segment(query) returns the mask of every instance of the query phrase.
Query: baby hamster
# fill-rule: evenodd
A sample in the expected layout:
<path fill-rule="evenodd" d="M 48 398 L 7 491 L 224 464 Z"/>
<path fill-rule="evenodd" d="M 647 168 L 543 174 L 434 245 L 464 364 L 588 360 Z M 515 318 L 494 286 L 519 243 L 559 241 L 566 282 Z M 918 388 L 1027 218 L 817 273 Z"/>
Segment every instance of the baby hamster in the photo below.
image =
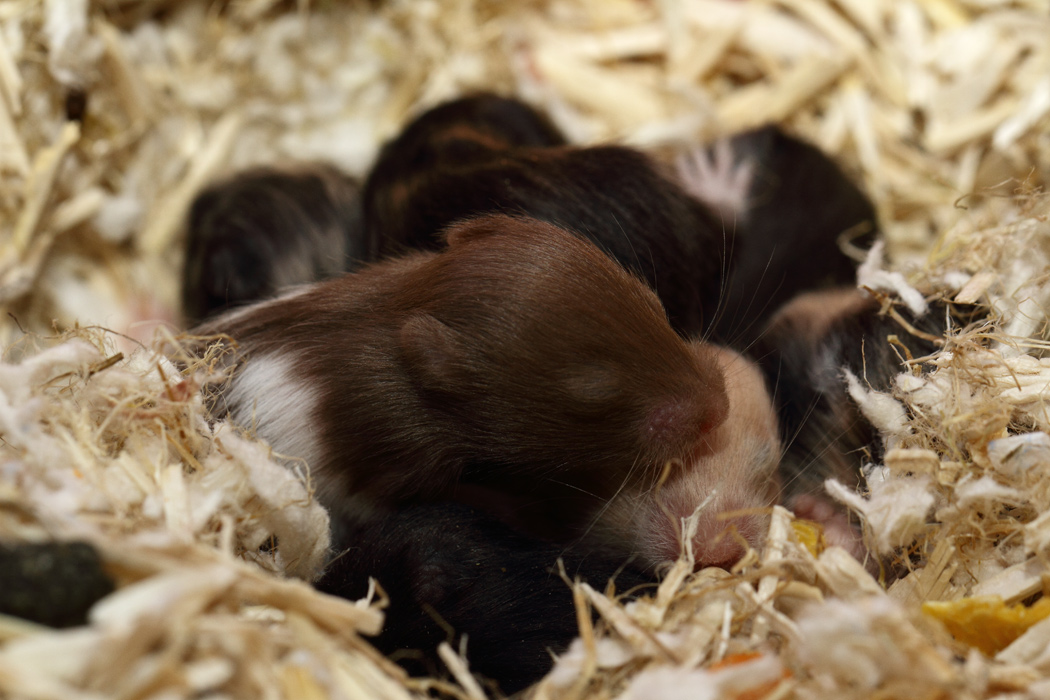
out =
<path fill-rule="evenodd" d="M 612 578 L 620 592 L 638 591 L 655 582 L 662 565 L 676 559 L 683 550 L 681 521 L 703 504 L 691 548 L 700 564 L 730 566 L 744 553 L 743 545 L 760 546 L 768 526 L 767 510 L 780 492 L 776 471 L 780 447 L 773 407 L 757 366 L 731 350 L 713 350 L 725 378 L 729 404 L 727 419 L 713 430 L 701 455 L 677 465 L 661 483 L 624 488 L 608 500 L 594 499 L 579 506 L 590 518 L 585 527 L 570 529 L 556 518 L 547 521 L 561 525 L 564 530 L 541 535 L 508 525 L 507 510 L 532 500 L 526 493 L 485 492 L 475 508 L 455 499 L 413 504 L 361 517 L 343 517 L 337 524 L 340 552 L 318 585 L 321 590 L 354 599 L 365 594 L 370 576 L 375 576 L 391 599 L 386 627 L 375 643 L 384 653 L 397 653 L 406 667 L 413 672 L 442 673 L 433 652 L 440 641 L 465 635 L 471 670 L 496 681 L 503 692 L 512 693 L 538 680 L 551 666 L 551 652 L 560 653 L 579 632 L 570 589 L 554 569 L 560 557 L 568 574 L 602 588 Z"/>
<path fill-rule="evenodd" d="M 851 372 L 874 391 L 890 392 L 894 378 L 909 368 L 903 363 L 903 351 L 886 340 L 894 334 L 914 358 L 932 354 L 938 347 L 930 338 L 944 336 L 949 324 L 957 328 L 975 320 L 975 306 L 937 302 L 927 314 L 917 318 L 904 307 L 898 312 L 920 335 L 913 334 L 881 309 L 881 303 L 864 291 L 853 288 L 837 288 L 800 295 L 778 312 L 756 343 L 755 352 L 764 358 L 762 365 L 769 385 L 775 387 L 775 400 L 785 452 L 780 469 L 785 504 L 801 517 L 823 522 L 830 540 L 847 548 L 861 560 L 866 555 L 856 528 L 848 524 L 844 510 L 831 502 L 822 485 L 831 476 L 849 487 L 861 487 L 861 466 L 883 461 L 883 446 L 878 434 L 848 394 L 844 370 Z"/>
<path fill-rule="evenodd" d="M 703 344 L 687 344 L 673 332 L 654 294 L 590 243 L 549 224 L 521 218 L 489 216 L 463 222 L 448 231 L 446 248 L 376 263 L 356 273 L 297 289 L 278 298 L 226 313 L 196 330 L 199 335 L 226 333 L 238 343 L 241 364 L 221 400 L 237 424 L 254 427 L 281 454 L 305 458 L 320 484 L 322 499 L 345 510 L 376 503 L 402 503 L 447 495 L 464 482 L 509 493 L 557 491 L 559 515 L 570 521 L 575 515 L 571 496 L 609 498 L 626 484 L 646 482 L 671 459 L 686 460 L 705 451 L 704 439 L 725 420 L 728 408 L 725 381 L 714 351 Z"/>
<path fill-rule="evenodd" d="M 329 166 L 318 164 L 302 165 L 296 167 L 262 168 L 247 171 L 210 186 L 195 198 L 188 216 L 186 256 L 182 276 L 182 308 L 188 324 L 196 323 L 225 309 L 272 296 L 281 288 L 323 279 L 344 272 L 364 256 L 359 188 L 355 181 Z"/>
<path fill-rule="evenodd" d="M 776 309 L 802 292 L 855 284 L 856 261 L 842 251 L 841 240 L 846 239 L 856 249 L 868 248 L 874 241 L 878 225 L 874 205 L 833 160 L 814 146 L 789 135 L 774 126 L 764 126 L 682 153 L 676 161 L 678 176 L 686 190 L 715 209 L 731 246 L 716 324 L 716 335 L 739 348 L 750 347 Z"/>
<path fill-rule="evenodd" d="M 411 673 L 441 676 L 446 672 L 435 651 L 439 642 L 448 640 L 456 649 L 465 634 L 467 657 L 471 671 L 497 683 L 503 694 L 515 693 L 540 679 L 552 667 L 552 653 L 561 653 L 578 634 L 578 622 L 571 589 L 558 573 L 556 562 L 561 557 L 568 577 L 584 579 L 600 590 L 613 578 L 619 592 L 638 591 L 652 576 L 633 567 L 620 550 L 595 545 L 581 550 L 521 534 L 490 514 L 450 500 L 405 506 L 384 516 L 347 521 L 347 545 L 331 563 L 324 577 L 316 584 L 319 590 L 355 600 L 367 594 L 369 577 L 375 577 L 390 600 L 382 633 L 371 641 L 383 652 L 394 655 Z"/>
<path fill-rule="evenodd" d="M 367 178 L 363 190 L 365 225 L 374 251 L 381 256 L 411 248 L 436 249 L 440 244 L 439 233 L 451 222 L 482 213 L 505 213 L 528 216 L 555 224 L 589 239 L 657 290 L 674 328 L 687 333 L 700 333 L 704 318 L 712 315 L 718 296 L 721 244 L 711 212 L 664 175 L 652 159 L 633 149 L 611 146 L 584 149 L 513 138 L 516 130 L 504 129 L 501 138 L 491 138 L 492 125 L 475 123 L 472 105 L 494 98 L 485 95 L 462 98 L 425 113 L 382 149 L 372 174 Z M 448 120 L 447 115 L 459 117 L 459 122 Z M 437 120 L 442 128 L 428 128 Z"/>

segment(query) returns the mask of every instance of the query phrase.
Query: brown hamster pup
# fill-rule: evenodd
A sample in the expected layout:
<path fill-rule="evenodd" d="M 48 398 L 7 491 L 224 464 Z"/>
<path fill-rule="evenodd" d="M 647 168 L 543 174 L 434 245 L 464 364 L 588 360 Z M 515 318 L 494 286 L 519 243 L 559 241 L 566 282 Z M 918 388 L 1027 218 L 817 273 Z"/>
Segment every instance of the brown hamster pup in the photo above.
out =
<path fill-rule="evenodd" d="M 187 243 L 182 282 L 182 306 L 184 316 L 190 325 L 231 307 L 273 296 L 281 288 L 315 281 L 343 273 L 363 257 L 359 189 L 355 181 L 332 167 L 320 164 L 301 165 L 278 168 L 263 167 L 245 171 L 207 188 L 194 199 L 187 221 Z"/>
<path fill-rule="evenodd" d="M 472 670 L 498 682 L 502 692 L 512 693 L 531 684 L 550 668 L 552 652 L 561 653 L 579 630 L 571 592 L 554 570 L 555 561 L 562 560 L 568 575 L 604 588 L 611 579 L 620 592 L 647 590 L 663 565 L 677 558 L 682 550 L 682 521 L 701 506 L 691 546 L 698 564 L 730 566 L 744 553 L 743 545 L 760 546 L 768 526 L 767 510 L 780 488 L 775 473 L 780 450 L 774 412 L 757 366 L 733 351 L 692 344 L 692 348 L 705 363 L 714 359 L 724 378 L 729 404 L 726 420 L 709 432 L 695 457 L 675 463 L 666 479 L 629 484 L 608 500 L 595 497 L 580 503 L 576 511 L 588 514 L 589 521 L 573 528 L 571 519 L 552 517 L 562 530 L 541 538 L 506 523 L 519 519 L 513 496 L 529 492 L 525 483 L 510 494 L 489 489 L 486 501 L 473 508 L 458 499 L 402 504 L 388 511 L 335 516 L 340 553 L 317 586 L 324 591 L 354 599 L 367 593 L 370 577 L 376 577 L 391 598 L 386 627 L 375 643 L 382 651 L 416 650 L 415 654 L 400 654 L 400 662 L 415 673 L 440 674 L 443 666 L 432 653 L 437 643 L 448 638 L 449 629 L 468 638 L 467 652 Z"/>
<path fill-rule="evenodd" d="M 512 493 L 536 483 L 608 499 L 626 484 L 647 483 L 668 461 L 706 454 L 705 438 L 725 420 L 728 409 L 725 382 L 713 349 L 683 342 L 672 330 L 655 295 L 593 245 L 550 224 L 502 215 L 467 220 L 449 230 L 442 253 L 420 253 L 379 263 L 343 277 L 297 289 L 281 297 L 228 313 L 198 328 L 197 334 L 226 333 L 238 343 L 241 364 L 223 398 L 235 423 L 254 427 L 280 454 L 305 458 L 317 477 L 323 502 L 347 512 L 363 504 L 394 504 L 449 496 L 461 482 Z M 570 520 L 574 511 L 566 501 L 561 513 Z"/>

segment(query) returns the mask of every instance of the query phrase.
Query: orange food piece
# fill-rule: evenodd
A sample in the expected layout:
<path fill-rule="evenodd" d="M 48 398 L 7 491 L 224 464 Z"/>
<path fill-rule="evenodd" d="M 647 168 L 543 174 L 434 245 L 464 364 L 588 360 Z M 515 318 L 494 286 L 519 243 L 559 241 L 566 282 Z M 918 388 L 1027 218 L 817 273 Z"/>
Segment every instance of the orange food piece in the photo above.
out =
<path fill-rule="evenodd" d="M 941 621 L 956 640 L 975 648 L 990 657 L 1002 650 L 1023 634 L 1031 626 L 1050 615 L 1050 598 L 1042 598 L 1030 607 L 1019 603 L 1008 607 L 1000 596 L 979 596 L 944 602 L 927 602 L 922 605 L 923 612 Z"/>
<path fill-rule="evenodd" d="M 788 669 L 784 669 L 781 677 L 775 680 L 752 687 L 743 692 L 732 695 L 732 700 L 761 700 L 766 697 L 785 680 L 789 679 L 792 675 Z M 748 662 L 764 655 L 758 652 L 741 652 L 729 655 L 707 668 L 712 671 Z"/>
<path fill-rule="evenodd" d="M 708 670 L 715 670 L 747 662 L 758 658 L 763 655 L 758 652 L 742 652 L 738 653 L 730 654 L 710 666 Z"/>

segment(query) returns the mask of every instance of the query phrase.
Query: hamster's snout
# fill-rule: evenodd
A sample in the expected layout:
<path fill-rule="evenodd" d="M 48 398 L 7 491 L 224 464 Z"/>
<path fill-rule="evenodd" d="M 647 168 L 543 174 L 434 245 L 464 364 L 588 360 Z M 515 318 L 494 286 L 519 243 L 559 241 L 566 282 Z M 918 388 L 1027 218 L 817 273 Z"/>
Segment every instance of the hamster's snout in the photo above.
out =
<path fill-rule="evenodd" d="M 744 554 L 746 546 L 757 548 L 763 543 L 768 526 L 769 508 L 775 503 L 780 487 L 776 472 L 782 450 L 772 401 L 757 365 L 733 351 L 709 346 L 696 350 L 711 353 L 724 375 L 727 401 L 724 420 L 706 432 L 698 428 L 687 457 L 667 466 L 671 471 L 645 489 L 619 495 L 602 515 L 598 527 L 612 533 L 636 533 L 635 549 L 649 567 L 677 559 L 683 549 L 684 522 L 696 512 L 697 527 L 690 544 L 698 566 L 730 566 Z M 650 416 L 656 435 L 673 429 L 665 425 L 682 418 L 683 405 L 671 402 L 658 406 Z"/>

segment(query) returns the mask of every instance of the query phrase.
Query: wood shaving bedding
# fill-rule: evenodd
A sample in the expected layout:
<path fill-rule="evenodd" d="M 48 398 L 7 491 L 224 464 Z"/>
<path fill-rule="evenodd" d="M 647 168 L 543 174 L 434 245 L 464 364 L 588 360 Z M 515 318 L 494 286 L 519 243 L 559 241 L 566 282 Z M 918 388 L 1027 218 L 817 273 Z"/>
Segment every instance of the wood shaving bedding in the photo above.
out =
<path fill-rule="evenodd" d="M 380 625 L 379 595 L 361 604 L 332 599 L 291 578 L 316 575 L 327 546 L 327 517 L 310 496 L 308 472 L 292 469 L 257 441 L 205 416 L 200 387 L 213 379 L 202 365 L 187 374 L 141 343 L 154 337 L 157 322 L 176 324 L 182 217 L 196 190 L 222 174 L 260 163 L 324 159 L 360 178 L 382 142 L 417 112 L 470 89 L 517 94 L 542 108 L 575 143 L 623 142 L 661 153 L 772 120 L 821 146 L 847 167 L 872 195 L 883 223 L 888 261 L 870 259 L 870 273 L 914 304 L 933 295 L 986 306 L 996 323 L 954 334 L 937 354 L 899 376 L 890 394 L 875 394 L 859 381 L 850 394 L 884 431 L 886 464 L 869 465 L 866 494 L 828 488 L 862 515 L 868 546 L 908 572 L 888 587 L 837 547 L 822 550 L 778 507 L 764 551 L 751 553 L 731 572 L 693 569 L 686 554 L 653 596 L 624 604 L 589 586 L 576 587 L 577 604 L 600 613 L 533 692 L 536 698 L 884 698 L 888 697 L 1037 698 L 1050 694 L 1049 623 L 1017 607 L 1042 594 L 1050 549 L 1050 366 L 1044 355 L 1050 245 L 1045 188 L 1050 166 L 1050 4 L 1045 0 L 808 0 L 801 2 L 586 0 L 389 0 L 383 3 L 167 0 L 6 0 L 0 4 L 0 241 L 0 340 L 7 349 L 0 370 L 0 539 L 85 539 L 97 546 L 119 589 L 92 608 L 89 626 L 60 632 L 0 617 L 0 696 L 90 698 L 157 695 L 227 697 L 416 697 L 430 689 L 472 699 L 485 693 L 451 649 L 444 652 L 458 684 L 410 681 L 362 639 Z M 949 631 L 977 616 L 999 643 L 985 648 Z M 66 119 L 87 98 L 83 124 Z"/>

